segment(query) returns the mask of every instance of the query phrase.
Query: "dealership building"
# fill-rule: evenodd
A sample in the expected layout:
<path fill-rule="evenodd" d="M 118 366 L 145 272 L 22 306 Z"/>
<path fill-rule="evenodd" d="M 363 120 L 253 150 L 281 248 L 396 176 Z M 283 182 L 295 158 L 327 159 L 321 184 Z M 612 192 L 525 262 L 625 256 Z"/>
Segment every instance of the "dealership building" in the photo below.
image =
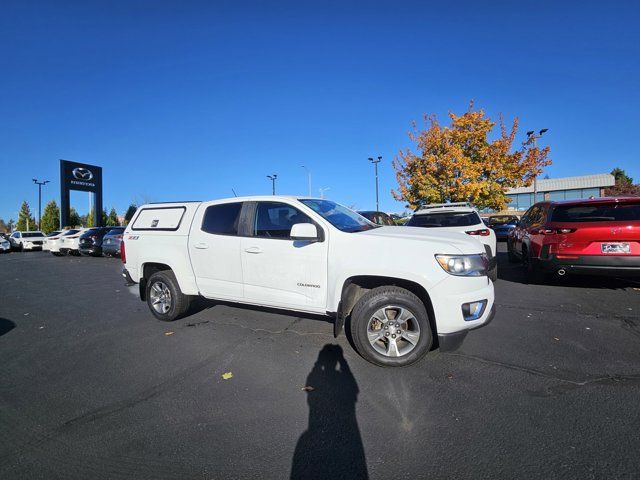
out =
<path fill-rule="evenodd" d="M 534 200 L 534 186 L 522 187 L 507 190 L 506 194 L 510 198 L 510 202 L 507 208 L 511 211 L 523 212 L 535 203 L 541 201 L 553 201 L 595 198 L 604 196 L 605 189 L 615 185 L 615 180 L 614 176 L 608 173 L 551 179 L 537 179 L 537 193 Z"/>

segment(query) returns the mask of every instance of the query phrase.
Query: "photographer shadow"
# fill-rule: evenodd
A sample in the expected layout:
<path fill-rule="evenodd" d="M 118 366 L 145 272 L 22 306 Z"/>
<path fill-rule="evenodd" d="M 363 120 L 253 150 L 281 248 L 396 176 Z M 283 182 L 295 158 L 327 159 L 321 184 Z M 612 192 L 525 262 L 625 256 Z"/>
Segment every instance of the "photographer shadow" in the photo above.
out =
<path fill-rule="evenodd" d="M 294 453 L 290 478 L 294 480 L 309 479 L 368 479 L 368 474 L 364 450 L 357 422 L 355 408 L 359 391 L 356 381 L 343 355 L 342 349 L 339 345 L 326 344 L 322 349 L 314 366 L 307 379 L 307 400 L 309 407 L 309 421 L 308 428 L 299 439 Z"/>

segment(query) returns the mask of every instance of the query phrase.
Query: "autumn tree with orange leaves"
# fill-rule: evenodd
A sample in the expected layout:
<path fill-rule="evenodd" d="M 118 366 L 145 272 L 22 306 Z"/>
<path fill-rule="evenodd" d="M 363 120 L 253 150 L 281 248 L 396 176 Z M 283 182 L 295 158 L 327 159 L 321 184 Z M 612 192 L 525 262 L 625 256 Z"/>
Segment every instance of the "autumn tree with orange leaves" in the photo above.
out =
<path fill-rule="evenodd" d="M 474 105 L 471 101 L 468 111 L 459 116 L 449 111 L 451 126 L 442 126 L 434 115 L 425 115 L 426 130 L 419 131 L 414 121 L 414 131 L 409 134 L 410 139 L 416 143 L 417 154 L 409 150 L 401 151 L 393 163 L 399 187 L 397 191 L 392 191 L 394 198 L 415 208 L 421 204 L 447 202 L 469 201 L 479 208 L 504 209 L 510 200 L 505 194 L 506 189 L 530 185 L 544 167 L 551 164 L 549 147 L 538 148 L 530 137 L 519 149 L 512 151 L 519 125 L 518 118 L 514 119 L 512 126 L 508 130 L 501 114 L 499 122 L 500 133 L 498 138 L 492 141 L 488 139 L 496 123 L 486 116 L 484 110 L 474 110 Z"/>

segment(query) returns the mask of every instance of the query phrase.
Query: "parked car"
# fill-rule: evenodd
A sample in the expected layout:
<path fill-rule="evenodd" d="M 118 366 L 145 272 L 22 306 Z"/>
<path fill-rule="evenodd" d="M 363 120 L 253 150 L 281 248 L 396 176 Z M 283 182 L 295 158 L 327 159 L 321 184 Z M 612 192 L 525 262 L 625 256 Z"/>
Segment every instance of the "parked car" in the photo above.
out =
<path fill-rule="evenodd" d="M 11 234 L 9 241 L 13 250 L 21 251 L 30 250 L 30 251 L 37 250 L 41 250 L 44 237 L 45 237 L 43 233 L 39 231 L 16 231 Z"/>
<path fill-rule="evenodd" d="M 11 244 L 7 238 L 7 237 L 1 234 L 0 235 L 0 253 L 6 253 L 11 251 Z"/>
<path fill-rule="evenodd" d="M 102 244 L 102 251 L 105 256 L 113 256 L 117 257 L 120 256 L 120 245 L 125 227 L 114 227 L 103 237 Z"/>
<path fill-rule="evenodd" d="M 443 232 L 457 232 L 469 235 L 478 240 L 483 244 L 490 262 L 489 269 L 489 278 L 493 281 L 497 280 L 497 243 L 496 234 L 484 224 L 475 208 L 466 202 L 443 204 L 432 204 L 424 206 L 417 210 L 404 226 L 411 227 L 435 228 Z"/>
<path fill-rule="evenodd" d="M 61 252 L 61 248 L 63 243 L 63 238 L 67 236 L 73 235 L 79 232 L 79 229 L 71 229 L 67 230 L 64 230 L 57 235 L 47 238 L 47 245 L 50 252 L 55 256 L 61 256 L 67 253 L 65 252 Z"/>
<path fill-rule="evenodd" d="M 121 244 L 121 254 L 125 269 L 123 273 L 128 285 L 137 285 L 141 300 L 146 301 L 152 314 L 159 320 L 172 321 L 186 313 L 191 300 L 196 296 L 274 308 L 328 315 L 334 318 L 334 336 L 341 332 L 346 318 L 356 350 L 367 360 L 377 365 L 402 366 L 416 362 L 430 350 L 437 331 L 440 349 L 456 348 L 470 330 L 485 325 L 494 316 L 494 286 L 487 278 L 488 257 L 481 244 L 467 235 L 436 230 L 376 225 L 349 209 L 328 200 L 277 196 L 224 199 L 219 201 L 152 204 L 140 206 L 126 229 Z M 404 255 L 388 255 L 393 251 L 402 251 Z"/>
<path fill-rule="evenodd" d="M 640 198 L 605 198 L 536 203 L 526 211 L 517 227 L 511 231 L 508 240 L 508 253 L 510 261 L 522 261 L 531 280 L 541 280 L 551 272 L 563 277 L 566 273 L 609 275 L 640 275 Z"/>
<path fill-rule="evenodd" d="M 59 252 L 63 255 L 71 255 L 80 256 L 79 247 L 79 238 L 82 234 L 88 230 L 88 228 L 81 228 L 83 229 L 76 230 L 76 232 L 72 234 L 61 236 L 59 240 L 60 243 L 59 248 Z"/>
<path fill-rule="evenodd" d="M 45 251 L 50 251 L 50 241 L 53 237 L 57 237 L 61 232 L 59 231 L 55 231 L 50 233 L 43 239 L 42 250 Z"/>
<path fill-rule="evenodd" d="M 386 214 L 385 212 L 375 211 L 358 211 L 358 213 L 374 223 L 380 225 L 394 226 L 396 224 L 390 215 Z"/>
<path fill-rule="evenodd" d="M 95 256 L 101 256 L 103 252 L 103 238 L 113 227 L 93 227 L 81 234 L 78 241 L 79 249 L 80 254 Z"/>
<path fill-rule="evenodd" d="M 496 238 L 498 240 L 507 240 L 509 232 L 517 226 L 519 221 L 518 217 L 514 215 L 492 215 L 486 219 L 485 224 L 495 232 Z"/>

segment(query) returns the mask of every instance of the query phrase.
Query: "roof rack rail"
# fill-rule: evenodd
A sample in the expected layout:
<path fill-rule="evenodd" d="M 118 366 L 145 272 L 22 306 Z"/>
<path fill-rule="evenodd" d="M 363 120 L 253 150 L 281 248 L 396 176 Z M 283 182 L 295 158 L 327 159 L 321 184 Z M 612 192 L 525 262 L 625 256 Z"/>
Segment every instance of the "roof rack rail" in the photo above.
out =
<path fill-rule="evenodd" d="M 465 207 L 474 208 L 470 202 L 454 202 L 450 203 L 428 204 L 419 204 L 415 211 L 430 209 L 442 208 L 455 207 Z"/>

